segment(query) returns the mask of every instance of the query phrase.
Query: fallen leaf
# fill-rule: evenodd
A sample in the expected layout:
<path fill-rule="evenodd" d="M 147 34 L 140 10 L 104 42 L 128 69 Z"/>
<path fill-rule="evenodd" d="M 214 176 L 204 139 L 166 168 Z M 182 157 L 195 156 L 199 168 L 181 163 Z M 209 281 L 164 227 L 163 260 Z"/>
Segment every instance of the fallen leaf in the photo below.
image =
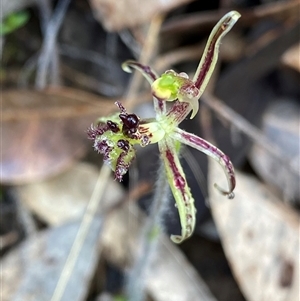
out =
<path fill-rule="evenodd" d="M 252 176 L 236 171 L 237 181 L 234 199 L 225 199 L 212 185 L 217 178 L 218 183 L 225 186 L 227 180 L 221 181 L 220 176 L 221 168 L 214 162 L 210 161 L 209 177 L 210 199 L 210 204 L 215 222 L 219 231 L 224 250 L 236 279 L 246 299 L 250 301 L 264 301 L 268 300 L 277 301 L 297 301 L 299 297 L 299 217 L 293 209 L 279 201 L 265 186 Z"/>
<path fill-rule="evenodd" d="M 147 264 L 147 269 L 145 275 L 145 280 L 146 290 L 155 301 L 216 301 L 209 289 L 193 267 L 188 261 L 178 246 L 171 242 L 169 238 L 165 235 L 161 235 L 157 238 L 158 242 L 151 256 L 151 262 Z M 115 265 L 122 268 L 132 262 L 136 257 L 141 255 L 141 247 L 140 240 L 143 229 L 143 225 L 148 222 L 141 211 L 135 204 L 126 202 L 114 210 L 106 217 L 101 241 L 103 248 L 103 256 Z"/>
<path fill-rule="evenodd" d="M 85 163 L 78 163 L 65 172 L 57 176 L 42 182 L 34 183 L 16 187 L 17 194 L 21 201 L 42 220 L 52 225 L 60 225 L 72 219 L 78 219 L 83 213 L 93 192 L 95 186 L 99 175 L 99 170 L 93 165 Z M 121 199 L 125 195 L 120 184 L 116 182 L 111 178 L 105 190 L 102 200 L 103 206 L 110 207 Z"/>
<path fill-rule="evenodd" d="M 229 107 L 242 116 L 255 126 L 259 126 L 262 114 L 269 101 L 271 101 L 270 96 L 266 93 L 261 96 L 260 91 L 264 86 L 264 80 L 268 74 L 278 67 L 278 63 L 283 53 L 292 45 L 299 40 L 298 35 L 300 27 L 300 23 L 296 23 L 293 27 L 284 29 L 276 38 L 241 61 L 233 65 L 221 75 L 216 85 L 215 92 L 217 97 L 226 103 Z M 213 133 L 220 149 L 229 156 L 235 165 L 241 166 L 245 163 L 247 155 L 252 143 L 246 135 L 242 134 L 237 137 L 237 139 L 232 139 L 232 131 L 230 131 L 213 115 L 212 125 L 214 130 Z M 233 84 L 238 82 L 238 85 Z"/>
<path fill-rule="evenodd" d="M 64 88 L 41 91 L 18 90 L 10 91 L 6 91 L 2 93 L 2 110 L 1 123 L 2 133 L 0 166 L 1 170 L 1 182 L 7 184 L 21 184 L 43 179 L 49 176 L 59 173 L 72 165 L 74 160 L 82 156 L 85 152 L 85 148 L 90 145 L 87 140 L 86 129 L 94 120 L 98 115 L 105 115 L 114 110 L 114 102 L 93 95 L 85 92 Z"/>
<path fill-rule="evenodd" d="M 264 112 L 262 122 L 262 130 L 266 137 L 282 150 L 282 153 L 291 160 L 291 167 L 288 166 L 267 152 L 267 150 L 260 147 L 256 144 L 253 145 L 249 154 L 251 164 L 255 170 L 263 180 L 278 191 L 286 199 L 292 201 L 300 201 L 300 172 L 299 168 L 300 164 L 300 134 L 299 130 L 300 118 L 300 107 L 298 103 L 292 99 L 282 98 L 273 101 Z"/>
<path fill-rule="evenodd" d="M 4 257 L 1 262 L 1 296 L 3 301 L 49 301 L 52 297 L 66 261 L 80 224 L 80 222 L 76 222 L 71 224 L 66 225 L 42 232 L 23 243 L 17 248 Z M 85 239 L 74 267 L 70 274 L 70 278 L 60 301 L 82 301 L 86 300 L 87 294 L 99 260 L 99 241 L 98 237 L 101 230 L 102 220 L 99 218 L 93 220 L 90 230 Z"/>

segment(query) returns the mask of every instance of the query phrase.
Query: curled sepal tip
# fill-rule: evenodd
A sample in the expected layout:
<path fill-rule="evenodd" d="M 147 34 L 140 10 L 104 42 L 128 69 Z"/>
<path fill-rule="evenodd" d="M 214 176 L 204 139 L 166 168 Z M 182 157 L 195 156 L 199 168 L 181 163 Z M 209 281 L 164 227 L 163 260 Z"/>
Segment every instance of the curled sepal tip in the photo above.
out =
<path fill-rule="evenodd" d="M 140 71 L 150 84 L 152 84 L 158 77 L 158 76 L 155 71 L 150 68 L 152 67 L 147 66 L 135 61 L 131 60 L 126 60 L 122 65 L 122 69 L 126 72 L 131 73 L 133 68 L 134 69 Z"/>
<path fill-rule="evenodd" d="M 216 183 L 214 183 L 214 187 L 222 194 L 226 196 L 227 196 L 228 199 L 232 199 L 236 196 L 235 195 L 233 191 L 229 192 L 231 191 L 227 191 L 222 188 Z"/>

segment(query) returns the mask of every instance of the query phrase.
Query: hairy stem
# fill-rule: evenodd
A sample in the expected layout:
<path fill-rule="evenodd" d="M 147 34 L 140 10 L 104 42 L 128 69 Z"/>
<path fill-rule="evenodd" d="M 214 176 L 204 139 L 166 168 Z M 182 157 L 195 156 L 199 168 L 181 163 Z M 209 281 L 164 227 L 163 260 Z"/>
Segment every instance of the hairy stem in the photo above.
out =
<path fill-rule="evenodd" d="M 162 162 L 158 171 L 158 178 L 156 183 L 150 215 L 145 224 L 140 241 L 140 254 L 130 272 L 127 280 L 127 284 L 126 288 L 128 300 L 133 301 L 143 301 L 146 295 L 145 288 L 145 274 L 151 263 L 159 238 L 159 234 L 163 228 L 163 224 L 162 223 L 164 214 L 168 207 L 169 189 L 167 180 Z"/>

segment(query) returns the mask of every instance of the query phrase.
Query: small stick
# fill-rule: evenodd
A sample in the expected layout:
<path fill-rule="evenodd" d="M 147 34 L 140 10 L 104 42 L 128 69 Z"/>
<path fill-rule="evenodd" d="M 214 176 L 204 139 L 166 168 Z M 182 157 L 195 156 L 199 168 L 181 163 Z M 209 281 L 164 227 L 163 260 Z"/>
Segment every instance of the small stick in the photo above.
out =
<path fill-rule="evenodd" d="M 51 301 L 58 301 L 62 300 L 64 293 L 73 271 L 75 265 L 82 247 L 85 242 L 86 237 L 91 226 L 92 222 L 95 217 L 104 192 L 111 172 L 109 168 L 105 165 L 103 165 L 99 174 L 94 190 L 86 208 L 84 215 L 79 228 L 68 256 L 52 296 Z"/>
<path fill-rule="evenodd" d="M 266 137 L 261 131 L 251 124 L 244 118 L 229 107 L 223 102 L 210 94 L 205 93 L 201 99 L 202 102 L 219 115 L 223 118 L 231 123 L 239 130 L 244 133 L 273 156 L 279 160 L 287 166 L 294 174 L 298 175 L 299 171 L 296 167 L 292 165 L 291 160 L 284 155 L 282 150 L 275 144 Z"/>
<path fill-rule="evenodd" d="M 161 15 L 157 15 L 153 20 L 150 25 L 145 43 L 143 47 L 142 51 L 140 55 L 139 62 L 143 64 L 147 65 L 152 57 L 157 45 L 157 38 L 160 31 L 161 25 L 163 20 L 163 16 Z M 137 72 L 136 71 L 133 75 L 127 94 L 127 100 L 126 107 L 130 106 L 133 107 L 135 103 L 136 105 L 137 99 L 135 96 L 141 84 L 143 78 L 141 74 Z"/>
<path fill-rule="evenodd" d="M 161 33 L 164 37 L 170 35 L 180 35 L 193 32 L 196 28 L 199 32 L 199 29 L 206 30 L 219 20 L 224 14 L 229 9 L 221 9 L 217 10 L 194 13 L 187 15 L 181 15 L 180 17 L 174 18 L 164 24 L 162 28 Z M 300 2 L 298 0 L 294 1 L 282 1 L 275 3 L 274 2 L 245 9 L 239 9 L 239 11 L 243 17 L 240 20 L 239 24 L 244 26 L 248 26 L 264 18 L 274 18 L 286 20 L 287 16 L 291 16 L 293 15 L 296 19 L 299 14 L 299 10 Z"/>
<path fill-rule="evenodd" d="M 165 54 L 159 56 L 155 61 L 154 65 L 154 69 L 158 71 L 159 72 L 169 69 L 170 67 L 182 62 L 187 61 L 195 60 L 199 60 L 201 57 L 205 47 L 205 43 L 201 43 L 196 45 L 178 48 L 178 49 L 168 52 Z"/>

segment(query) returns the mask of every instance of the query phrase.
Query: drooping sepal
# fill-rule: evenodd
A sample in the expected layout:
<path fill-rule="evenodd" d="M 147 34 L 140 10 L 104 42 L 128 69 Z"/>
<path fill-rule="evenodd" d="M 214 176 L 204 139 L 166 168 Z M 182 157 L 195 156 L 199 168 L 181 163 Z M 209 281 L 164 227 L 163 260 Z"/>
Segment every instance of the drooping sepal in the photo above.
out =
<path fill-rule="evenodd" d="M 194 205 L 194 201 L 183 170 L 179 160 L 174 141 L 169 139 L 159 142 L 159 148 L 164 164 L 168 181 L 178 209 L 180 219 L 181 227 L 181 235 L 171 235 L 171 240 L 176 243 L 180 243 L 192 235 L 195 225 L 195 220 L 196 210 Z"/>
<path fill-rule="evenodd" d="M 234 169 L 233 165 L 228 156 L 224 154 L 221 150 L 207 141 L 193 134 L 187 132 L 181 129 L 177 128 L 171 136 L 174 140 L 175 139 L 180 142 L 196 149 L 204 153 L 214 159 L 220 164 L 224 171 L 227 179 L 228 185 L 229 186 L 228 190 L 222 188 L 215 184 L 214 185 L 221 193 L 229 198 L 234 198 L 234 194 L 233 191 L 235 187 L 236 183 Z"/>

